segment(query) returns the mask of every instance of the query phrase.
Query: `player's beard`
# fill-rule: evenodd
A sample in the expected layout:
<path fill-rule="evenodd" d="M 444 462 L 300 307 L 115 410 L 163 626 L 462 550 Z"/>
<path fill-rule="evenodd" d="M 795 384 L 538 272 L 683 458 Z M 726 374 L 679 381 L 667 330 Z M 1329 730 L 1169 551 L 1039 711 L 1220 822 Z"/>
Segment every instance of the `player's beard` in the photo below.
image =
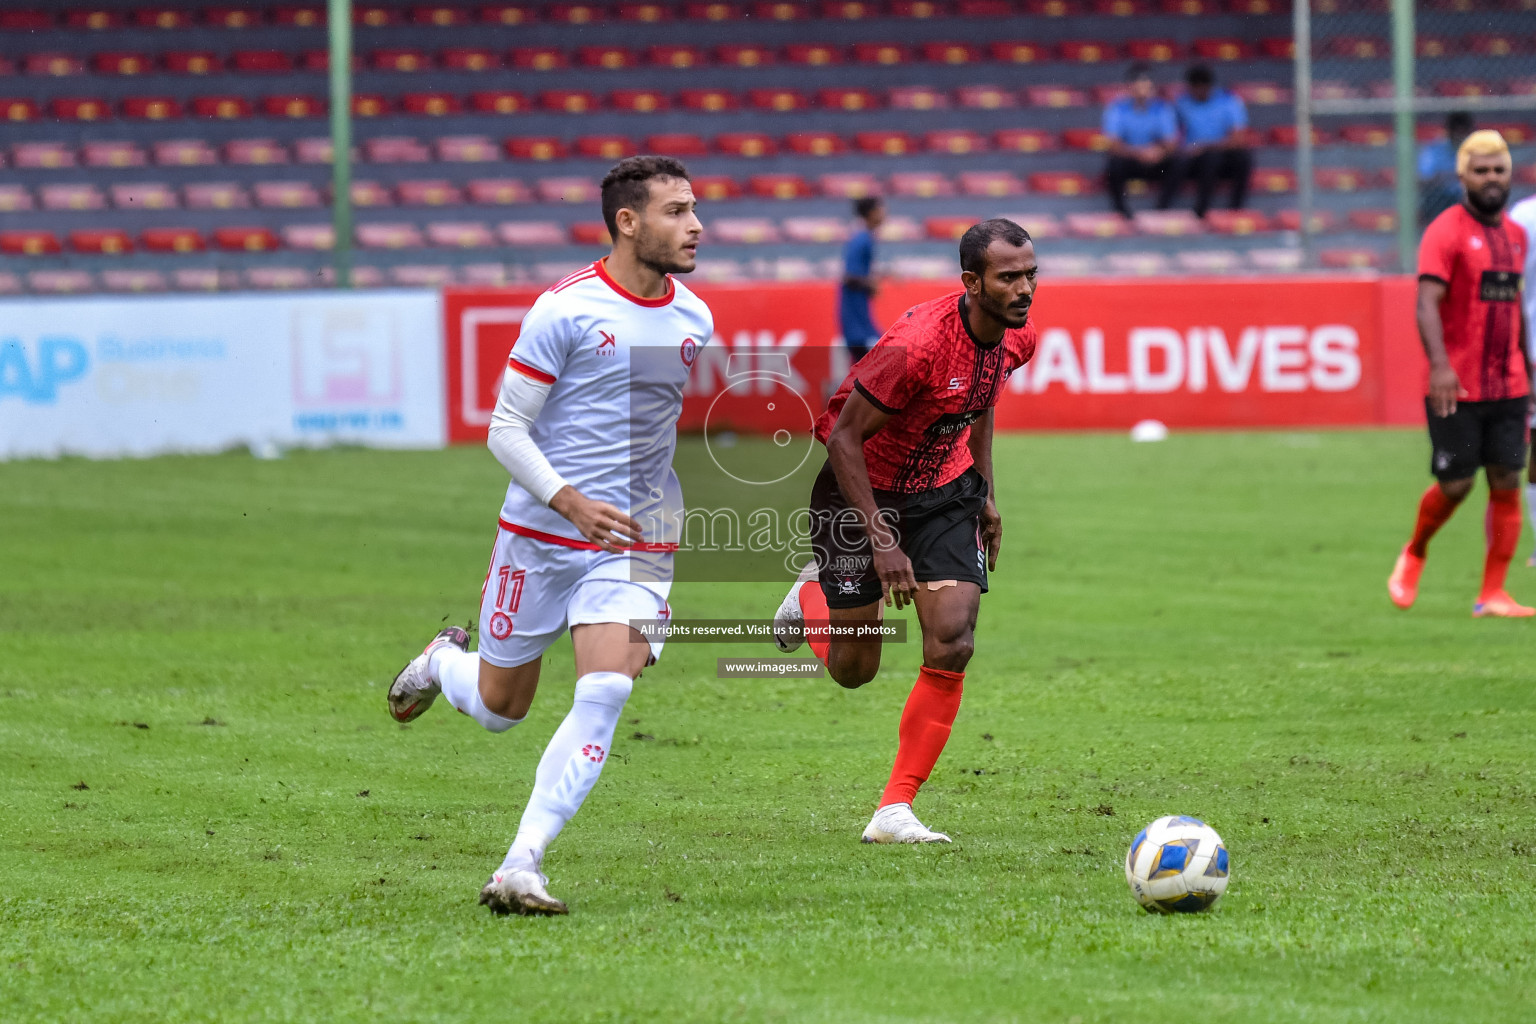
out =
<path fill-rule="evenodd" d="M 1026 299 L 1022 307 L 1012 307 L 1007 302 L 1006 293 L 1000 297 L 995 295 L 988 290 L 984 278 L 977 303 L 986 314 L 1007 327 L 1015 329 L 1024 325 L 1027 320 L 1030 301 Z"/>
<path fill-rule="evenodd" d="M 694 267 L 690 264 L 681 262 L 681 254 L 672 250 L 664 241 L 647 230 L 642 226 L 635 239 L 635 257 L 638 262 L 661 275 L 684 273 L 690 272 Z"/>
<path fill-rule="evenodd" d="M 1501 212 L 1507 203 L 1510 191 L 1508 187 L 1497 183 L 1490 183 L 1476 190 L 1467 190 L 1467 201 L 1478 213 L 1491 217 Z"/>

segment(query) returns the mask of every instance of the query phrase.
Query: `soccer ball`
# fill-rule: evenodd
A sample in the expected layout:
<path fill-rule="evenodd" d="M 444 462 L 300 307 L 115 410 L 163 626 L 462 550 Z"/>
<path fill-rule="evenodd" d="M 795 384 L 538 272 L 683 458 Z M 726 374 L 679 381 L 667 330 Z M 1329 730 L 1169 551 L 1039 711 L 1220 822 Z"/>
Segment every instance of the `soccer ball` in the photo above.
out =
<path fill-rule="evenodd" d="M 1225 890 L 1229 880 L 1229 854 L 1221 838 L 1214 829 L 1194 817 L 1180 815 L 1160 817 L 1137 834 L 1128 851 L 1125 867 L 1127 881 L 1138 903 L 1149 912 L 1165 913 L 1202 911 L 1213 905 Z"/>

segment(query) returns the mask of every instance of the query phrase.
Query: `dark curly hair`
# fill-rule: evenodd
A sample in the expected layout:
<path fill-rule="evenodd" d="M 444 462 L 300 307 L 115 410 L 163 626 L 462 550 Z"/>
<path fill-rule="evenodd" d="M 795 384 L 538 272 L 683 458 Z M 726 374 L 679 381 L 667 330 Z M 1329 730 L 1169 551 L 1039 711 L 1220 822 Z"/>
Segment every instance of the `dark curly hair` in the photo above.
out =
<path fill-rule="evenodd" d="M 603 218 L 611 237 L 618 238 L 616 219 L 617 211 L 627 208 L 639 212 L 650 198 L 650 181 L 660 178 L 690 180 L 690 176 L 683 162 L 670 157 L 647 155 L 624 158 L 610 169 L 601 183 L 601 201 Z"/>

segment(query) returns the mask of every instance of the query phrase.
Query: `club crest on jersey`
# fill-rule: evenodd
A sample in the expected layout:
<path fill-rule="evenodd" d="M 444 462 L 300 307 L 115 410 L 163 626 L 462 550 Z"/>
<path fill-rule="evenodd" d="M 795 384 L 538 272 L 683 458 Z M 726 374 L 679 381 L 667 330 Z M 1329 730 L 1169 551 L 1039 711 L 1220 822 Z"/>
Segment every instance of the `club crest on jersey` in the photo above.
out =
<path fill-rule="evenodd" d="M 492 615 L 489 624 L 489 632 L 496 640 L 506 640 L 511 636 L 514 628 L 512 619 L 503 612 L 497 612 Z"/>
<path fill-rule="evenodd" d="M 598 330 L 603 340 L 599 344 L 596 350 L 597 354 L 601 355 L 610 356 L 616 352 L 616 336 L 605 331 Z"/>
<path fill-rule="evenodd" d="M 696 342 L 690 337 L 683 340 L 680 346 L 680 357 L 685 366 L 691 368 L 696 358 L 698 346 Z"/>

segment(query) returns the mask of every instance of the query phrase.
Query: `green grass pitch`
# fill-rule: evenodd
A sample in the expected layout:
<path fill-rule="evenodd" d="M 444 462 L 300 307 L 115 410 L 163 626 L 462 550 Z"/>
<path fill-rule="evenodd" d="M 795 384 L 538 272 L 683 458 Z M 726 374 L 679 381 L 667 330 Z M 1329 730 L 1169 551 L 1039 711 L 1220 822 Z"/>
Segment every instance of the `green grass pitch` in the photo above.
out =
<path fill-rule="evenodd" d="M 1532 1021 L 1536 1001 L 1536 623 L 1470 619 L 1481 563 L 1482 493 L 1436 540 L 1417 609 L 1391 609 L 1383 584 L 1425 481 L 1426 445 L 1417 432 L 1186 434 L 1154 446 L 1105 435 L 999 437 L 997 463 L 1006 535 L 952 742 L 918 803 L 923 819 L 957 839 L 946 849 L 867 847 L 856 842 L 892 760 L 897 719 L 919 659 L 916 644 L 889 648 L 881 677 L 857 693 L 823 682 L 715 679 L 714 657 L 762 651 L 675 644 L 637 686 L 604 777 L 545 864 L 573 915 L 557 920 L 495 919 L 474 901 L 512 836 L 542 746 L 569 705 L 569 644 L 556 646 L 530 720 L 496 737 L 440 705 L 410 728 L 387 719 L 384 686 L 441 622 L 473 617 L 504 478 L 486 451 L 295 453 L 271 463 L 243 456 L 0 464 L 0 1021 L 327 1021 Z M 1134 906 L 1121 861 L 1136 829 L 1165 812 L 1199 815 L 1221 831 L 1233 853 L 1232 887 L 1210 915 L 1158 919 Z M 771 616 L 781 586 L 680 585 L 673 600 L 679 616 Z M 1510 590 L 1536 599 L 1523 543 Z"/>

